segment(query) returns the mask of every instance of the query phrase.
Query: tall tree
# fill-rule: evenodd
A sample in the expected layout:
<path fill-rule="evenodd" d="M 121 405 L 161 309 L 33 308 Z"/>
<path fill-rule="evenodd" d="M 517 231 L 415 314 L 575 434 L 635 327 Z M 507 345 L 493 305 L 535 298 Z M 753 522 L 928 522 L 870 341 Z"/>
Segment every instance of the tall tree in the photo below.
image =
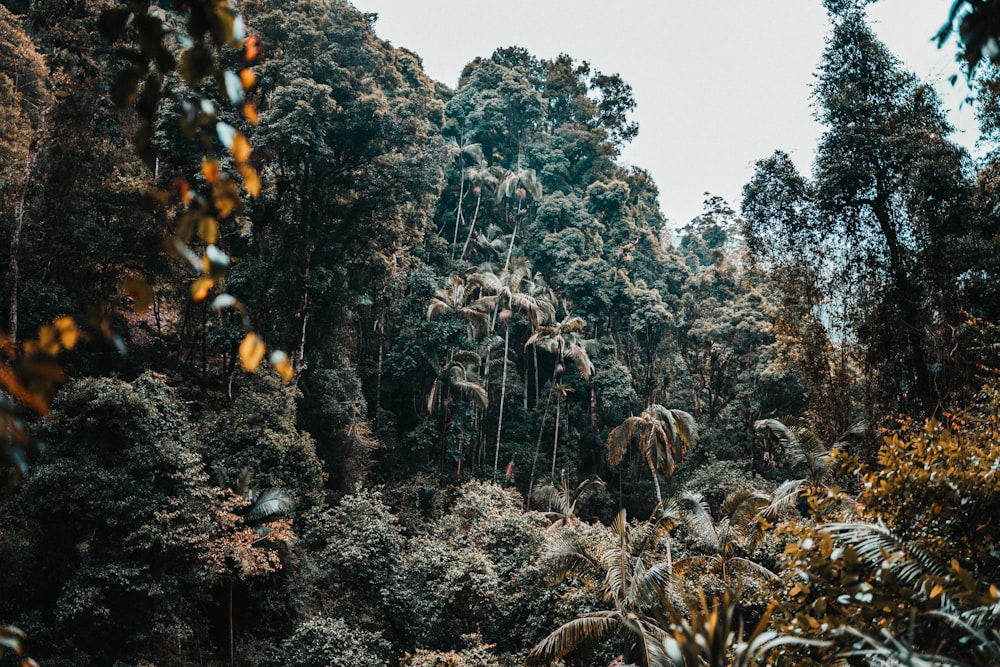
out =
<path fill-rule="evenodd" d="M 637 439 L 640 451 L 646 460 L 652 474 L 658 503 L 663 502 L 658 476 L 660 474 L 669 479 L 688 450 L 695 445 L 697 438 L 697 426 L 693 417 L 685 411 L 665 408 L 657 403 L 648 407 L 638 416 L 632 416 L 610 431 L 607 442 L 608 460 L 613 465 L 619 465 L 632 441 Z"/>
<path fill-rule="evenodd" d="M 875 409 L 883 415 L 908 406 L 930 413 L 942 408 L 944 399 L 963 382 L 947 350 L 962 307 L 955 292 L 956 279 L 963 271 L 961 254 L 955 251 L 955 241 L 967 231 L 970 187 L 966 177 L 967 155 L 946 138 L 950 131 L 934 91 L 906 72 L 867 26 L 863 11 L 850 2 L 832 10 L 833 27 L 815 91 L 819 119 L 828 127 L 818 146 L 813 182 L 807 186 L 780 155 L 762 164 L 745 193 L 744 216 L 753 242 L 784 237 L 773 254 L 785 261 L 803 254 L 817 273 L 834 279 L 827 282 L 843 292 L 849 335 L 859 343 Z M 778 197 L 765 201 L 759 196 L 765 192 Z M 864 286 L 854 291 L 843 290 L 844 285 Z"/>

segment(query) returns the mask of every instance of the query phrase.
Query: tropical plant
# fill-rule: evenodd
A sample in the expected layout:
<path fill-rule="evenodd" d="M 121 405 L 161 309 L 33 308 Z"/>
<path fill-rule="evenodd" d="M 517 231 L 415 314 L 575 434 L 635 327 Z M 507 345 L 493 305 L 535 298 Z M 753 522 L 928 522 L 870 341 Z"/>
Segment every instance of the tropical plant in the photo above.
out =
<path fill-rule="evenodd" d="M 429 413 L 434 414 L 450 397 L 450 393 L 454 391 L 470 399 L 478 409 L 486 409 L 488 402 L 487 393 L 477 373 L 481 358 L 476 353 L 468 351 L 457 351 L 444 366 L 440 368 L 427 397 L 426 405 Z"/>
<path fill-rule="evenodd" d="M 537 326 L 527 341 L 524 347 L 533 346 L 555 355 L 557 363 L 555 368 L 554 377 L 562 373 L 562 362 L 566 359 L 571 360 L 579 369 L 585 380 L 589 381 L 594 372 L 594 366 L 590 358 L 589 349 L 591 342 L 583 338 L 581 332 L 585 330 L 587 323 L 581 317 L 568 315 L 563 320 L 550 324 L 541 324 Z"/>
<path fill-rule="evenodd" d="M 610 534 L 605 533 L 601 544 L 589 546 L 574 532 L 562 532 L 550 539 L 545 549 L 545 557 L 553 569 L 553 584 L 574 578 L 593 590 L 610 609 L 586 613 L 565 623 L 532 648 L 528 656 L 528 663 L 551 663 L 584 646 L 615 636 L 622 640 L 625 660 L 644 667 L 656 664 L 656 646 L 666 638 L 666 630 L 657 617 L 670 583 L 669 567 L 657 554 L 661 533 L 657 522 L 628 523 L 625 510 L 621 510 L 610 526 Z"/>
<path fill-rule="evenodd" d="M 473 290 L 467 282 L 460 277 L 453 275 L 447 279 L 442 287 L 437 288 L 428 306 L 426 316 L 428 320 L 447 315 L 463 321 L 467 324 L 469 340 L 475 341 L 479 339 L 489 331 L 489 316 L 487 310 L 487 304 L 480 298 L 472 299 Z"/>
<path fill-rule="evenodd" d="M 703 497 L 696 493 L 686 493 L 667 504 L 664 515 L 678 516 L 681 523 L 706 552 L 679 559 L 674 563 L 673 574 L 683 578 L 687 573 L 696 570 L 718 576 L 726 588 L 738 596 L 745 582 L 733 577 L 734 573 L 754 579 L 777 580 L 777 574 L 748 557 L 759 548 L 763 540 L 768 518 L 774 519 L 778 513 L 794 504 L 801 485 L 801 480 L 792 480 L 783 484 L 771 494 L 755 490 L 741 489 L 730 493 L 723 502 L 721 508 L 722 517 L 715 521 Z"/>
<path fill-rule="evenodd" d="M 803 419 L 795 417 L 787 417 L 780 419 L 764 419 L 756 421 L 753 428 L 758 437 L 764 440 L 762 457 L 764 464 L 779 464 L 778 458 L 784 459 L 782 462 L 798 474 L 806 474 L 809 486 L 816 487 L 828 482 L 836 467 L 833 454 L 849 446 L 858 444 L 863 438 L 867 430 L 867 422 L 861 421 L 856 423 L 829 445 L 825 444 L 818 434 L 811 430 Z M 781 448 L 780 455 L 769 447 L 765 437 L 768 433 Z"/>
<path fill-rule="evenodd" d="M 564 468 L 561 472 L 561 484 L 558 488 L 552 483 L 544 485 L 535 491 L 536 499 L 545 504 L 548 509 L 544 513 L 552 522 L 551 527 L 566 526 L 572 525 L 577 512 L 577 505 L 584 497 L 595 490 L 604 489 L 606 485 L 599 477 L 590 477 L 579 483 L 575 488 L 571 488 L 568 474 Z"/>
<path fill-rule="evenodd" d="M 538 301 L 525 290 L 526 282 L 531 275 L 531 266 L 524 258 L 514 258 L 498 276 L 487 267 L 469 277 L 470 283 L 489 295 L 482 298 L 483 302 L 494 309 L 494 324 L 497 317 L 504 323 L 505 328 L 501 391 L 498 414 L 497 439 L 494 466 L 494 477 L 497 476 L 507 382 L 507 373 L 509 357 L 510 322 L 514 308 L 528 312 L 533 322 L 542 318 L 537 312 L 551 308 L 551 304 L 545 301 Z"/>
<path fill-rule="evenodd" d="M 743 620 L 740 615 L 738 601 L 726 590 L 721 598 L 713 600 L 710 606 L 702 591 L 699 604 L 691 609 L 688 616 L 682 614 L 672 605 L 666 606 L 670 624 L 669 631 L 659 644 L 654 645 L 653 652 L 657 664 L 672 667 L 751 667 L 761 662 L 773 650 L 786 645 L 809 646 L 824 646 L 824 642 L 789 636 L 768 627 L 775 603 L 770 604 L 760 620 L 748 635 L 744 635 Z"/>
<path fill-rule="evenodd" d="M 658 503 L 662 503 L 662 496 L 658 477 L 659 473 L 669 479 L 686 453 L 697 442 L 697 426 L 692 415 L 682 410 L 666 408 L 658 404 L 653 404 L 645 409 L 640 415 L 627 418 L 623 423 L 611 430 L 607 439 L 608 459 L 612 465 L 619 465 L 632 441 L 637 439 L 639 448 L 646 460 L 652 474 Z"/>

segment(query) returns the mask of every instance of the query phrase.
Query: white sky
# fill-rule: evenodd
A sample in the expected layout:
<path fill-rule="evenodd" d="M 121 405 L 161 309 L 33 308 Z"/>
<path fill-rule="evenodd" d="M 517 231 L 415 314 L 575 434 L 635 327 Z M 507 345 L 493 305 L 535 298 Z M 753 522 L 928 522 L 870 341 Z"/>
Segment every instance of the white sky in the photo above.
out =
<path fill-rule="evenodd" d="M 705 192 L 720 195 L 737 207 L 742 187 L 751 177 L 754 162 L 780 149 L 789 153 L 802 172 L 809 173 L 821 127 L 815 122 L 810 104 L 811 87 L 824 47 L 828 24 L 821 0 L 717 0 L 713 2 L 684 2 L 677 0 L 515 0 L 351 0 L 360 11 L 379 13 L 376 30 L 379 37 L 418 53 L 429 76 L 454 88 L 464 65 L 477 56 L 487 57 L 498 47 L 520 45 L 539 58 L 552 58 L 562 51 L 604 73 L 618 73 L 632 86 L 637 108 L 632 118 L 640 124 L 639 136 L 623 151 L 622 160 L 650 171 L 659 188 L 661 206 L 673 226 L 682 226 L 701 212 Z M 958 132 L 953 138 L 971 148 L 977 139 L 972 109 L 960 104 L 968 91 L 961 79 L 954 89 L 947 78 L 958 71 L 952 43 L 939 51 L 930 40 L 947 16 L 952 0 L 880 0 L 868 11 L 877 34 L 914 74 L 936 84 Z"/>

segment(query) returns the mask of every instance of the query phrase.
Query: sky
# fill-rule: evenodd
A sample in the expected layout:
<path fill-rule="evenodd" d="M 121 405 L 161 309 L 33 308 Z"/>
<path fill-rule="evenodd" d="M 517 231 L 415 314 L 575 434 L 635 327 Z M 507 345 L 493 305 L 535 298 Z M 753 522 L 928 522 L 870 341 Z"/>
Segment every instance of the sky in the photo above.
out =
<path fill-rule="evenodd" d="M 752 176 L 754 163 L 780 149 L 790 154 L 801 172 L 810 174 L 817 141 L 824 130 L 815 120 L 810 98 L 829 27 L 821 0 L 719 0 L 712 2 L 683 2 L 679 0 L 508 0 L 350 0 L 359 10 L 379 14 L 374 28 L 380 38 L 419 54 L 430 77 L 454 88 L 463 66 L 477 56 L 488 57 L 497 47 L 522 46 L 538 58 L 552 58 L 564 52 L 604 73 L 618 73 L 632 86 L 637 108 L 630 118 L 640 124 L 639 135 L 622 151 L 621 162 L 648 169 L 659 187 L 661 208 L 673 227 L 683 226 L 700 213 L 706 192 L 721 196 L 738 208 L 742 187 Z M 869 18 L 878 36 L 912 73 L 936 86 L 957 132 L 952 138 L 973 150 L 977 137 L 972 109 L 961 103 L 969 92 L 962 79 L 953 87 L 948 77 L 960 71 L 954 59 L 954 43 L 939 50 L 931 39 L 948 15 L 952 0 L 881 0 L 869 8 Z"/>

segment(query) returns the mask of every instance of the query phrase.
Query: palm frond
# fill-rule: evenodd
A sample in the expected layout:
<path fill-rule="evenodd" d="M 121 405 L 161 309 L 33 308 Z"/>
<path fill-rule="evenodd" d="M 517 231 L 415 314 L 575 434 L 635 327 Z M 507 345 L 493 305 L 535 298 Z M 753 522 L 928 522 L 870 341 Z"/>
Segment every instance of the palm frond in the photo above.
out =
<path fill-rule="evenodd" d="M 862 441 L 868 429 L 868 423 L 864 419 L 851 426 L 848 430 L 841 434 L 833 444 L 831 449 L 841 449 L 846 446 L 851 445 L 855 445 Z"/>
<path fill-rule="evenodd" d="M 806 479 L 796 479 L 794 480 L 787 480 L 780 485 L 770 496 L 768 505 L 760 510 L 759 514 L 765 518 L 770 519 L 776 516 L 785 509 L 795 506 Z"/>
<path fill-rule="evenodd" d="M 526 662 L 533 664 L 551 663 L 563 657 L 576 649 L 603 639 L 621 624 L 617 612 L 607 611 L 599 611 L 583 615 L 562 625 L 531 649 Z"/>
<path fill-rule="evenodd" d="M 743 569 L 757 576 L 774 581 L 779 581 L 780 577 L 774 572 L 768 568 L 752 560 L 743 557 L 733 556 L 728 561 L 730 566 L 734 566 L 740 569 Z"/>
<path fill-rule="evenodd" d="M 620 464 L 632 440 L 637 434 L 641 434 L 645 424 L 641 417 L 632 417 L 628 418 L 619 425 L 610 431 L 606 444 L 608 451 L 608 459 L 611 464 L 616 466 Z"/>
<path fill-rule="evenodd" d="M 263 521 L 286 514 L 294 509 L 295 504 L 293 499 L 287 491 L 278 487 L 269 489 L 260 495 L 247 510 L 244 515 L 244 520 L 249 522 Z"/>
<path fill-rule="evenodd" d="M 873 569 L 888 567 L 901 582 L 918 590 L 921 580 L 931 577 L 947 577 L 950 573 L 949 567 L 920 546 L 906 540 L 881 523 L 837 523 L 824 525 L 821 529 L 829 533 L 837 541 L 853 548 L 860 560 Z"/>
<path fill-rule="evenodd" d="M 706 502 L 701 494 L 687 492 L 681 495 L 677 501 L 681 511 L 682 521 L 686 529 L 697 539 L 710 548 L 713 552 L 718 553 L 720 546 L 717 532 Z"/>
<path fill-rule="evenodd" d="M 770 503 L 770 496 L 760 491 L 753 489 L 739 488 L 728 494 L 724 500 L 721 507 L 723 514 L 729 516 L 732 523 L 741 527 L 747 526 L 752 522 L 759 511 Z"/>

